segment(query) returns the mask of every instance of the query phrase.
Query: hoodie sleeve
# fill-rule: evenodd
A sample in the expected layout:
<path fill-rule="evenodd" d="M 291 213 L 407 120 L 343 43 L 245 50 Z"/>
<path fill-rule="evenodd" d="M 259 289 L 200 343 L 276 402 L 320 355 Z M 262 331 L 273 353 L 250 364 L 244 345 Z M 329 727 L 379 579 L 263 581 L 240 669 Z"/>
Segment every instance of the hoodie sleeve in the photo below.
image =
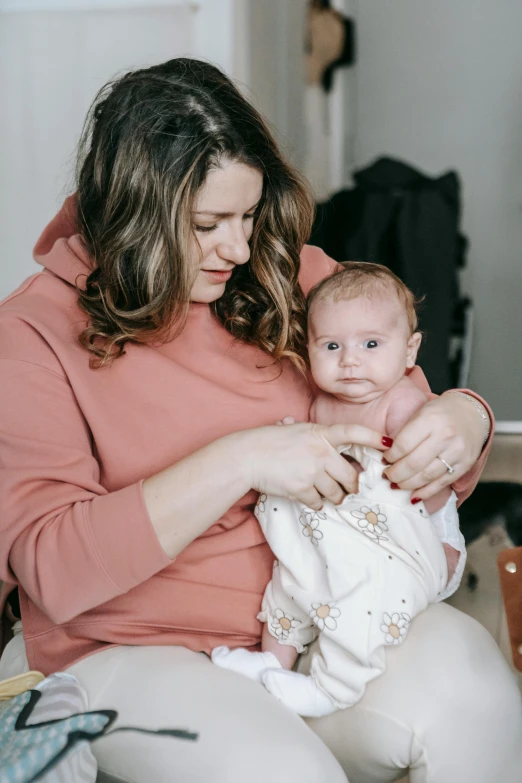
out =
<path fill-rule="evenodd" d="M 472 468 L 452 485 L 457 497 L 458 501 L 457 505 L 460 506 L 472 493 L 480 479 L 482 473 L 492 446 L 495 425 L 495 421 L 493 413 L 487 402 L 474 392 L 468 389 L 458 389 L 474 397 L 483 404 L 490 418 L 491 426 L 489 436 L 477 461 Z M 420 367 L 416 366 L 409 374 L 409 378 L 423 391 L 427 393 L 430 399 L 434 399 L 438 396 L 431 392 L 425 376 Z"/>
<path fill-rule="evenodd" d="M 459 507 L 472 493 L 480 479 L 490 452 L 492 446 L 495 427 L 495 418 L 492 410 L 486 401 L 473 391 L 468 389 L 459 389 L 459 390 L 476 398 L 485 408 L 489 416 L 491 425 L 489 436 L 483 448 L 479 458 L 470 470 L 453 484 L 453 488 L 457 495 Z"/>
<path fill-rule="evenodd" d="M 6 350 L 5 332 L 0 342 L 0 579 L 18 583 L 38 607 L 56 623 L 62 623 L 129 590 L 164 568 L 171 562 L 160 545 L 147 513 L 140 482 L 109 493 L 100 482 L 100 469 L 93 453 L 91 435 L 71 388 L 51 350 L 47 347 L 49 362 L 45 361 L 46 354 L 40 346 L 38 364 L 23 358 L 12 358 L 12 351 Z M 14 334 L 10 328 L 7 333 L 12 340 L 45 342 L 26 324 L 20 324 Z"/>
<path fill-rule="evenodd" d="M 336 270 L 341 268 L 339 264 L 328 256 L 323 250 L 317 247 L 309 245 L 305 245 L 302 250 L 300 256 L 299 282 L 304 295 L 308 296 L 311 288 L 327 277 L 331 276 Z"/>

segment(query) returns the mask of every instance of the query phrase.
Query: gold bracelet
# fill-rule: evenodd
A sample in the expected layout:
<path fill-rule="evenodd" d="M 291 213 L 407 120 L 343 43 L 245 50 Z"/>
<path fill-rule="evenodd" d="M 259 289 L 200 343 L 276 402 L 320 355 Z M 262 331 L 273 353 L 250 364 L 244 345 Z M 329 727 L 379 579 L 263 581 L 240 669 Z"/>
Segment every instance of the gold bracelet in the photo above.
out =
<path fill-rule="evenodd" d="M 485 423 L 486 427 L 486 435 L 484 439 L 485 444 L 489 438 L 491 427 L 491 420 L 487 411 L 480 401 L 471 395 L 459 390 L 449 390 L 444 392 L 443 396 L 447 394 L 458 394 L 471 402 Z"/>

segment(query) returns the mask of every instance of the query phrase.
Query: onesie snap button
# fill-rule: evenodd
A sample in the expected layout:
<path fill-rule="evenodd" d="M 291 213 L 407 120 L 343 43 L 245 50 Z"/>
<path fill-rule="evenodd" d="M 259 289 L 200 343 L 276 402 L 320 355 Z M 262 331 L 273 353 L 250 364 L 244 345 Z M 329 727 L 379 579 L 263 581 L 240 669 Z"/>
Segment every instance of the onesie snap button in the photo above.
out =
<path fill-rule="evenodd" d="M 510 573 L 516 573 L 517 569 L 516 563 L 512 562 L 507 562 L 504 569 Z"/>

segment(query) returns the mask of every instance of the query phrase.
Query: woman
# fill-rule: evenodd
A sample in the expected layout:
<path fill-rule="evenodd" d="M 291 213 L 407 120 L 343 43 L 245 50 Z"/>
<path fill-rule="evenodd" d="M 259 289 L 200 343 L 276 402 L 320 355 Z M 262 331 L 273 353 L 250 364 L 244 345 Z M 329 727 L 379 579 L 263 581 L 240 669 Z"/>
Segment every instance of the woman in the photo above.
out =
<path fill-rule="evenodd" d="M 429 403 L 390 445 L 379 433 L 356 427 L 275 426 L 286 415 L 306 421 L 310 399 L 304 368 L 303 291 L 333 270 L 333 262 L 315 248 L 302 248 L 310 229 L 312 205 L 296 173 L 283 161 L 261 118 L 217 69 L 197 61 L 177 60 L 127 75 L 98 95 L 83 141 L 76 198 L 70 199 L 39 240 L 34 255 L 46 270 L 28 281 L 0 308 L 2 517 L 0 576 L 20 591 L 23 632 L 11 641 L 7 659 L 45 671 L 67 669 L 85 685 L 92 707 L 117 708 L 121 723 L 157 727 L 185 725 L 201 734 L 197 744 L 156 737 L 117 735 L 96 748 L 101 768 L 122 780 L 260 780 L 340 781 L 391 780 L 410 764 L 421 769 L 419 780 L 490 780 L 484 770 L 505 770 L 507 780 L 520 759 L 517 737 L 522 724 L 516 692 L 501 656 L 483 629 L 443 605 L 424 613 L 405 646 L 389 657 L 387 684 L 370 690 L 358 709 L 343 711 L 309 728 L 252 682 L 213 666 L 206 655 L 217 645 L 254 646 L 260 641 L 256 616 L 273 561 L 251 511 L 258 492 L 295 497 L 318 509 L 324 496 L 336 503 L 356 485 L 352 469 L 335 447 L 350 440 L 385 450 L 390 479 L 425 499 L 451 481 L 441 458 L 454 468 L 453 485 L 462 499 L 473 489 L 485 457 L 479 457 L 488 429 L 483 404 L 453 392 Z M 478 690 L 492 707 L 486 723 L 478 707 Z M 455 675 L 447 679 L 448 657 Z"/>

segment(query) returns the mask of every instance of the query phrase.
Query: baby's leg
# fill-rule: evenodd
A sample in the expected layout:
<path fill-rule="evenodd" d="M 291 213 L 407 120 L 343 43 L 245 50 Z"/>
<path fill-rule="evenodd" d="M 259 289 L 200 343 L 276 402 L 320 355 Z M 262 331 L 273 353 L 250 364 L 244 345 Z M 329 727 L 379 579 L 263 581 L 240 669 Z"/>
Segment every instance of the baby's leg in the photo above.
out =
<path fill-rule="evenodd" d="M 213 649 L 211 655 L 212 662 L 219 667 L 240 673 L 255 681 L 262 683 L 262 675 L 267 669 L 272 668 L 280 669 L 281 665 L 275 655 L 271 652 L 256 652 L 241 648 L 231 649 L 225 646 L 220 646 Z"/>
<path fill-rule="evenodd" d="M 330 714 L 338 709 L 334 702 L 325 692 L 320 689 L 313 678 L 300 673 L 278 669 L 268 668 L 262 674 L 262 681 L 268 691 L 296 713 L 305 717 L 322 717 Z"/>
<path fill-rule="evenodd" d="M 261 644 L 263 652 L 274 654 L 281 667 L 286 670 L 292 670 L 298 655 L 296 648 L 290 645 L 281 644 L 268 630 L 268 625 L 265 623 L 263 627 L 262 640 Z"/>
<path fill-rule="evenodd" d="M 442 545 L 445 552 L 447 564 L 448 575 L 447 584 L 449 584 L 454 575 L 461 556 L 461 553 L 449 544 L 443 543 Z"/>
<path fill-rule="evenodd" d="M 297 658 L 297 651 L 295 647 L 281 644 L 276 638 L 271 635 L 265 622 L 263 627 L 262 644 L 262 652 L 255 652 L 242 648 L 230 649 L 224 646 L 217 647 L 212 651 L 211 658 L 216 665 L 242 674 L 258 682 L 262 682 L 262 675 L 269 669 L 291 669 Z"/>

